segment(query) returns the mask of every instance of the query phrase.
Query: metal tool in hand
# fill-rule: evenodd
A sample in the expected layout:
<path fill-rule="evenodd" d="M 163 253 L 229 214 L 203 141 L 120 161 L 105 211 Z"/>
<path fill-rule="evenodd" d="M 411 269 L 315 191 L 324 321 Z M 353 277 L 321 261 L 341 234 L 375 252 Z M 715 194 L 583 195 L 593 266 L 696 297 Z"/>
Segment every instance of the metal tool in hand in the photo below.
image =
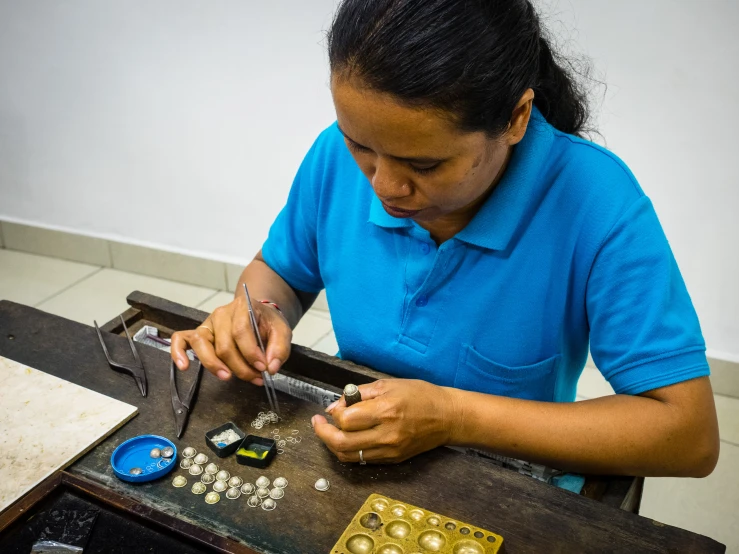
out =
<path fill-rule="evenodd" d="M 135 380 L 143 397 L 147 397 L 147 391 L 148 387 L 145 369 L 137 351 L 136 347 L 130 335 L 122 316 L 119 316 L 135 361 L 135 365 L 131 364 L 115 362 L 111 358 L 102 336 L 100 329 L 96 321 L 94 323 L 100 343 L 108 363 L 112 369 L 130 374 Z"/>
<path fill-rule="evenodd" d="M 171 396 L 177 437 L 180 439 L 186 427 L 193 401 L 201 379 L 203 368 L 202 364 L 198 360 L 190 361 L 190 370 L 192 370 L 192 364 L 197 364 L 197 374 L 184 400 L 182 400 L 178 392 L 176 380 L 176 374 L 179 370 L 176 368 L 174 360 L 171 360 L 170 381 Z"/>
<path fill-rule="evenodd" d="M 269 403 L 271 408 L 276 414 L 280 415 L 279 406 L 277 400 L 273 378 L 269 371 L 265 370 L 262 374 L 263 374 L 264 383 Z M 250 297 L 246 284 L 244 282 L 243 286 L 245 293 L 250 320 L 257 342 L 263 354 L 266 354 L 265 348 L 259 332 Z"/>

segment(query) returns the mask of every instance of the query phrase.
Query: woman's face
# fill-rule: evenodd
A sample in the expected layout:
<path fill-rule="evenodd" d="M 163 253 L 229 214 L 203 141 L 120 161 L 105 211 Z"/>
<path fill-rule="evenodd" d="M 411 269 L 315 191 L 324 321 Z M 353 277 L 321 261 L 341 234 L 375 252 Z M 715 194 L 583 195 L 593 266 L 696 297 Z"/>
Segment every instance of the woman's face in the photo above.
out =
<path fill-rule="evenodd" d="M 519 141 L 508 132 L 498 139 L 491 139 L 483 132 L 462 132 L 444 115 L 433 109 L 409 107 L 398 103 L 392 96 L 362 88 L 355 80 L 333 77 L 332 90 L 339 127 L 345 137 L 345 141 L 360 169 L 368 179 L 387 212 L 394 217 L 409 217 L 434 234 L 445 235 L 444 228 L 450 228 L 456 233 L 472 218 L 504 170 L 512 144 Z"/>

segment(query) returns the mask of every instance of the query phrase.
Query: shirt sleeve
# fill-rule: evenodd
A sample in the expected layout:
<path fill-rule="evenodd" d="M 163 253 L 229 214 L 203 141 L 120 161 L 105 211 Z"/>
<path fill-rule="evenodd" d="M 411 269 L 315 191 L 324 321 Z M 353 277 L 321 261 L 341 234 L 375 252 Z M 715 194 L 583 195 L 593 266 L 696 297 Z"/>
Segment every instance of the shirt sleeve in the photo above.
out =
<path fill-rule="evenodd" d="M 320 188 L 321 172 L 316 170 L 318 163 L 315 143 L 303 161 L 294 180 L 286 204 L 277 217 L 270 229 L 267 239 L 262 248 L 262 254 L 267 265 L 275 271 L 294 289 L 311 293 L 320 292 L 324 287 L 319 265 L 317 246 L 317 219 Z"/>
<path fill-rule="evenodd" d="M 632 204 L 614 225 L 603 242 L 594 260 L 587 286 L 586 305 L 590 328 L 591 354 L 596 365 L 618 394 L 637 394 L 709 374 L 704 342 L 696 312 L 652 204 L 645 195 Z"/>

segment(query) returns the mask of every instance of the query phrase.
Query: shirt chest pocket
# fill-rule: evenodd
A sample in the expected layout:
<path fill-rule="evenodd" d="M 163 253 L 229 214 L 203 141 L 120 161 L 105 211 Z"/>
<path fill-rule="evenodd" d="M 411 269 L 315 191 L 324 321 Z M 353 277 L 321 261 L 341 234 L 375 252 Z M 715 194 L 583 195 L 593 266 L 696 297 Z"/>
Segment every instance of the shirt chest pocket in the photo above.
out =
<path fill-rule="evenodd" d="M 503 396 L 534 400 L 547 401 L 553 401 L 556 379 L 556 369 L 560 358 L 559 354 L 532 365 L 511 367 L 497 363 L 482 355 L 472 345 L 462 344 L 454 385 L 456 388 Z"/>

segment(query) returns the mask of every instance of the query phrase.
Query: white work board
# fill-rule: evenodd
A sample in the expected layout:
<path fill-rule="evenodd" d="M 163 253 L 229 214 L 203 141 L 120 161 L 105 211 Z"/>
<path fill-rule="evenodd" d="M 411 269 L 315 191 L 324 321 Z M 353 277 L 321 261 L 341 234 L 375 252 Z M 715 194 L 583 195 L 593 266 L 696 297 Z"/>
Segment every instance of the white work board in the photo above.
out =
<path fill-rule="evenodd" d="M 137 414 L 137 408 L 51 375 L 0 356 L 0 513 L 55 472 L 68 466 Z"/>

